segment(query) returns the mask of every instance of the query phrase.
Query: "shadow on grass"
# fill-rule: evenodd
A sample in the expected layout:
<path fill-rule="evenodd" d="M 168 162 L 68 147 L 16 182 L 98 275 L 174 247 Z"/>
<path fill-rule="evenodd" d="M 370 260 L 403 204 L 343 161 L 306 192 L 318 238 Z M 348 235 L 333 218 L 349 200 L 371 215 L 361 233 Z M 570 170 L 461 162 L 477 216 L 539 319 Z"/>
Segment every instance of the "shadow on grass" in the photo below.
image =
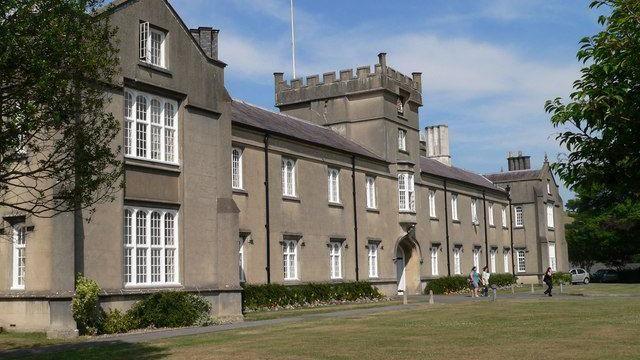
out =
<path fill-rule="evenodd" d="M 167 347 L 156 346 L 145 343 L 131 343 L 114 340 L 115 341 L 94 342 L 63 344 L 34 348 L 0 351 L 0 359 L 109 359 L 130 359 L 135 358 L 136 360 L 159 359 L 166 358 L 169 354 Z"/>

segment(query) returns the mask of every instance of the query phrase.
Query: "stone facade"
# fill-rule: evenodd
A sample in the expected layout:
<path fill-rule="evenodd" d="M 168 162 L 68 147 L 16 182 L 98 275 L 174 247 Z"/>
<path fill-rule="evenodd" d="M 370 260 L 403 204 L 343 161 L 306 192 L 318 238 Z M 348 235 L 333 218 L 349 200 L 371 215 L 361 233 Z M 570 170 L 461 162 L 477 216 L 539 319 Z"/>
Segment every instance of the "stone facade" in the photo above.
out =
<path fill-rule="evenodd" d="M 447 126 L 430 126 L 422 133 L 419 127 L 422 85 L 420 72 L 408 77 L 389 67 L 383 52 L 374 66 L 324 74 L 286 82 L 282 73 L 275 73 L 275 99 L 279 114 L 231 99 L 224 86 L 224 63 L 217 58 L 218 31 L 210 28 L 187 29 L 167 0 L 119 0 L 107 11 L 113 25 L 118 27 L 121 69 L 115 85 L 106 92 L 112 98 L 107 110 L 122 119 L 123 135 L 113 147 L 124 144 L 125 185 L 114 202 L 98 206 L 89 223 L 79 214 L 62 214 L 49 219 L 35 219 L 2 210 L 4 224 L 27 231 L 23 285 L 16 287 L 16 249 L 12 242 L 0 242 L 0 326 L 8 329 L 49 331 L 51 335 L 72 335 L 76 329 L 68 307 L 74 291 L 74 274 L 81 273 L 97 281 L 104 290 L 101 299 L 104 307 L 125 309 L 146 293 L 165 290 L 182 290 L 200 293 L 212 302 L 215 317 L 241 319 L 240 282 L 297 284 L 311 282 L 371 281 L 388 295 L 421 292 L 429 278 L 468 273 L 474 264 L 521 275 L 521 281 L 536 281 L 550 261 L 549 244 L 555 244 L 557 270 L 568 270 L 562 203 L 547 163 L 535 178 L 517 179 L 499 174 L 482 176 L 451 165 Z M 524 226 L 511 226 L 514 205 L 524 207 Z M 526 251 L 525 271 L 514 269 L 514 249 Z M 543 221 L 549 204 L 555 209 L 553 228 Z M 148 32 L 150 49 L 141 52 L 141 34 Z"/>

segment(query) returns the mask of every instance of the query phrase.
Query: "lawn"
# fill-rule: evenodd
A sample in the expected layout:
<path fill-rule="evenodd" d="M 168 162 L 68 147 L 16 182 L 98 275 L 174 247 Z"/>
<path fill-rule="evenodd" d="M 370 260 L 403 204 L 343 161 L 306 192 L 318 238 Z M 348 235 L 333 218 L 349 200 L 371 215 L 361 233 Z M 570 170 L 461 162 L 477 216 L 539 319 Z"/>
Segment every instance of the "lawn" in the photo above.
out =
<path fill-rule="evenodd" d="M 11 349 L 34 347 L 42 346 L 60 343 L 63 342 L 60 340 L 55 340 L 47 339 L 45 333 L 24 333 L 6 332 L 2 332 L 0 335 L 0 350 Z"/>
<path fill-rule="evenodd" d="M 332 312 L 339 311 L 380 307 L 384 306 L 397 305 L 402 302 L 398 300 L 392 300 L 388 301 L 384 301 L 367 303 L 354 304 L 336 305 L 322 306 L 310 308 L 302 308 L 273 311 L 263 311 L 249 312 L 244 315 L 245 321 L 250 321 L 274 319 L 278 318 L 299 316 Z"/>
<path fill-rule="evenodd" d="M 575 295 L 596 296 L 640 296 L 640 284 L 613 284 L 591 283 L 587 285 L 582 284 L 572 285 L 563 285 L 563 293 Z M 530 293 L 531 289 L 531 285 L 519 285 L 515 287 L 515 293 Z M 534 293 L 541 293 L 546 289 L 546 285 L 534 285 Z M 498 292 L 504 294 L 511 294 L 511 289 L 503 289 Z M 553 289 L 553 293 L 558 294 L 560 291 L 560 286 L 556 285 Z"/>
<path fill-rule="evenodd" d="M 460 359 L 490 358 L 495 359 L 636 359 L 640 357 L 640 298 L 559 298 L 526 300 L 472 301 L 454 304 L 419 305 L 410 309 L 349 318 L 314 319 L 301 322 L 169 339 L 143 344 L 128 344 L 122 343 L 54 354 L 58 357 L 68 359 L 137 358 L 141 359 L 172 358 L 249 359 Z"/>

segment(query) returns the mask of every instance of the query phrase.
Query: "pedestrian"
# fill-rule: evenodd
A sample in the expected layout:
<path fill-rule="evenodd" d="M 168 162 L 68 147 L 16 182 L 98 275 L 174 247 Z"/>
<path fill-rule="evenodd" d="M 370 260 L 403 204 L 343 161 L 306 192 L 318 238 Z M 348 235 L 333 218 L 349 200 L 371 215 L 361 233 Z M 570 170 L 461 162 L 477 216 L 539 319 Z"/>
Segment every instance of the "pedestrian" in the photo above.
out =
<path fill-rule="evenodd" d="M 480 280 L 483 287 L 482 294 L 482 296 L 487 297 L 488 295 L 489 289 L 489 285 L 490 273 L 487 266 L 485 266 L 482 271 Z"/>
<path fill-rule="evenodd" d="M 474 266 L 469 274 L 469 282 L 471 290 L 471 296 L 474 297 L 478 297 L 478 290 L 480 278 L 478 271 L 477 273 L 477 268 Z"/>
<path fill-rule="evenodd" d="M 551 267 L 548 267 L 543 278 L 543 282 L 547 285 L 547 288 L 544 293 L 550 297 L 552 296 L 553 281 L 552 276 L 552 271 Z"/>

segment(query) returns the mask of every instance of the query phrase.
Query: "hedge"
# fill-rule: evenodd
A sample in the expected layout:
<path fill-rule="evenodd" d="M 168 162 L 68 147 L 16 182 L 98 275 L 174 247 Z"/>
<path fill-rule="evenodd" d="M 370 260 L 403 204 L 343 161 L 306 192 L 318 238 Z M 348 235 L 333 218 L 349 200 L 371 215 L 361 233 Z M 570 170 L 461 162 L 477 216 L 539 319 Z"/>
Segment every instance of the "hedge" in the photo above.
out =
<path fill-rule="evenodd" d="M 432 290 L 434 294 L 448 294 L 460 292 L 460 291 L 469 289 L 469 284 L 468 277 L 460 275 L 456 275 L 454 276 L 450 276 L 437 278 L 432 280 L 429 280 L 425 288 L 425 293 L 429 293 L 429 290 Z"/>
<path fill-rule="evenodd" d="M 638 269 L 627 269 L 619 271 L 618 272 L 618 282 L 623 283 L 640 283 L 640 268 L 636 268 Z"/>
<path fill-rule="evenodd" d="M 517 277 L 512 274 L 508 273 L 498 273 L 496 274 L 491 274 L 489 282 L 490 285 L 494 285 L 497 287 L 504 287 L 509 286 L 516 283 L 517 281 Z"/>
<path fill-rule="evenodd" d="M 556 272 L 552 274 L 552 281 L 554 285 L 558 285 L 561 283 L 567 284 L 571 284 L 572 282 L 572 278 L 570 273 L 562 272 Z"/>
<path fill-rule="evenodd" d="M 247 284 L 243 285 L 243 309 L 252 311 L 260 309 L 270 309 L 289 306 L 298 307 L 312 304 L 363 300 L 364 299 L 372 300 L 383 298 L 382 294 L 368 282 L 346 282 L 344 283 L 313 283 L 298 285 L 291 285 L 287 286 L 278 284 L 273 284 L 255 285 Z"/>

